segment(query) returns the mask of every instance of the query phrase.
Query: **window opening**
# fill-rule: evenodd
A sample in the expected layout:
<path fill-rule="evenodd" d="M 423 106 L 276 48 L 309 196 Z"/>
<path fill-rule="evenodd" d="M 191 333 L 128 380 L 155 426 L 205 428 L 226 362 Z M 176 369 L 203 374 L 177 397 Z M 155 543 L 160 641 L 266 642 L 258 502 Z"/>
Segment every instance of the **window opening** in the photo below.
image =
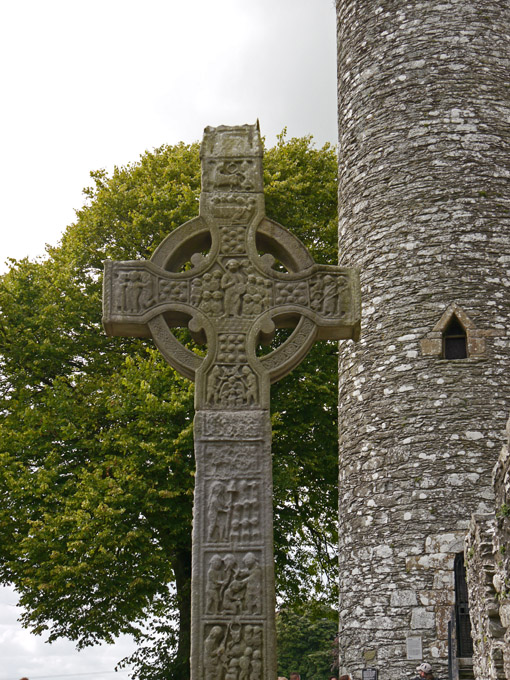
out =
<path fill-rule="evenodd" d="M 473 644 L 471 634 L 471 623 L 469 615 L 468 590 L 466 579 L 466 573 L 463 553 L 460 553 L 455 556 L 454 565 L 455 593 L 455 613 L 457 636 L 457 658 L 468 658 L 473 656 Z"/>
<path fill-rule="evenodd" d="M 457 316 L 453 315 L 451 320 L 443 333 L 443 355 L 445 359 L 462 359 L 467 358 L 467 336 L 464 328 L 458 319 Z"/>

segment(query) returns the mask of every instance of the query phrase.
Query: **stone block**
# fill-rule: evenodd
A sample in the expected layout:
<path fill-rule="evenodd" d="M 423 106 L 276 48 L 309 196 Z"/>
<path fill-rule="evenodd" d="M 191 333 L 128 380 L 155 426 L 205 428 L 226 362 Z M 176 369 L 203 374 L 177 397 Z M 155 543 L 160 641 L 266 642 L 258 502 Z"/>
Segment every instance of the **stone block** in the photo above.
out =
<path fill-rule="evenodd" d="M 411 617 L 411 629 L 415 630 L 418 629 L 433 629 L 435 625 L 435 616 L 433 611 L 429 611 L 424 608 L 418 607 L 413 610 Z"/>
<path fill-rule="evenodd" d="M 437 659 L 441 658 L 444 659 L 448 657 L 448 639 L 444 640 L 437 640 L 434 645 L 430 647 L 431 657 Z"/>
<path fill-rule="evenodd" d="M 423 356 L 435 356 L 440 357 L 442 353 L 442 342 L 441 338 L 425 338 L 420 341 L 420 345 Z"/>
<path fill-rule="evenodd" d="M 441 534 L 435 534 L 427 536 L 425 543 L 425 549 L 426 553 L 458 553 L 463 551 L 465 532 L 458 531 Z"/>
<path fill-rule="evenodd" d="M 420 603 L 425 606 L 437 605 L 442 606 L 452 606 L 455 601 L 455 595 L 452 587 L 445 587 L 440 590 L 423 590 L 419 592 Z M 451 586 L 453 586 L 453 578 L 452 580 Z"/>
<path fill-rule="evenodd" d="M 485 355 L 485 339 L 482 337 L 468 337 L 467 341 L 468 355 L 472 357 L 481 356 Z"/>
<path fill-rule="evenodd" d="M 454 585 L 454 575 L 453 571 L 438 571 L 434 574 L 433 587 L 435 589 L 445 589 L 453 591 Z"/>
<path fill-rule="evenodd" d="M 454 555 L 446 553 L 434 553 L 436 554 L 431 554 L 416 556 L 411 556 L 406 559 L 406 569 L 410 570 L 417 569 L 422 569 L 426 570 L 430 569 L 449 570 L 453 570 Z"/>
<path fill-rule="evenodd" d="M 382 559 L 386 559 L 392 556 L 393 555 L 393 551 L 391 547 L 385 544 L 377 546 L 374 549 L 375 556 Z"/>
<path fill-rule="evenodd" d="M 445 606 L 435 606 L 436 622 L 436 631 L 438 639 L 447 640 L 448 638 L 448 624 L 451 618 L 451 613 L 452 609 L 451 605 Z"/>
<path fill-rule="evenodd" d="M 365 649 L 363 653 L 364 658 L 367 663 L 370 663 L 376 660 L 377 656 L 377 651 L 374 649 Z"/>
<path fill-rule="evenodd" d="M 510 603 L 506 603 L 500 605 L 499 612 L 501 623 L 505 628 L 510 628 Z"/>
<path fill-rule="evenodd" d="M 417 605 L 417 597 L 415 592 L 411 590 L 397 590 L 391 594 L 390 601 L 390 605 L 393 607 L 406 607 L 413 606 Z"/>

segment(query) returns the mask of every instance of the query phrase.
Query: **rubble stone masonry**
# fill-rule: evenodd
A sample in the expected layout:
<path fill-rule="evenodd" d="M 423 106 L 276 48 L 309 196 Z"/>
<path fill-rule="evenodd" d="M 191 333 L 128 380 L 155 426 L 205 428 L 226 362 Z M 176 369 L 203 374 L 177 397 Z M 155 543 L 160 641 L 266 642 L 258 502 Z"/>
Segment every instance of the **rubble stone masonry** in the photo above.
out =
<path fill-rule="evenodd" d="M 493 473 L 495 496 L 494 512 L 484 515 L 473 515 L 466 541 L 466 559 L 474 649 L 473 660 L 475 677 L 481 680 L 510 680 L 510 419 L 507 426 L 509 443 L 503 447 Z"/>
<path fill-rule="evenodd" d="M 340 663 L 342 671 L 360 679 L 362 667 L 378 667 L 380 680 L 414 675 L 417 660 L 407 643 L 422 643 L 422 657 L 444 676 L 448 650 L 447 628 L 454 599 L 453 559 L 462 549 L 471 514 L 493 511 L 491 473 L 500 450 L 510 406 L 510 91 L 510 3 L 505 0 L 337 0 L 338 38 L 339 156 L 339 255 L 342 266 L 360 266 L 363 308 L 361 341 L 340 347 Z M 443 334 L 454 317 L 466 331 L 467 359 L 443 359 Z"/>

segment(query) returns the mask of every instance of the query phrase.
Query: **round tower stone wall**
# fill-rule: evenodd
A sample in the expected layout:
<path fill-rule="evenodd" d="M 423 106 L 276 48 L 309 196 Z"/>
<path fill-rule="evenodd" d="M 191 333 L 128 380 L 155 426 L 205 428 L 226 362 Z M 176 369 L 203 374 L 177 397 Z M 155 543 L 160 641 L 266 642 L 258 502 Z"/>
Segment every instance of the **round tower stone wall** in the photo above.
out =
<path fill-rule="evenodd" d="M 420 655 L 444 675 L 448 652 L 448 625 L 455 600 L 453 567 L 455 555 L 461 552 L 472 512 L 487 512 L 492 506 L 491 472 L 501 447 L 510 406 L 510 2 L 503 0 L 338 0 L 339 188 L 339 255 L 342 265 L 360 267 L 362 287 L 362 340 L 340 344 L 340 669 L 360 679 L 362 667 L 378 667 L 380 680 L 413 675 Z M 462 331 L 457 341 L 465 344 L 466 358 L 445 359 L 444 339 L 451 322 Z"/>

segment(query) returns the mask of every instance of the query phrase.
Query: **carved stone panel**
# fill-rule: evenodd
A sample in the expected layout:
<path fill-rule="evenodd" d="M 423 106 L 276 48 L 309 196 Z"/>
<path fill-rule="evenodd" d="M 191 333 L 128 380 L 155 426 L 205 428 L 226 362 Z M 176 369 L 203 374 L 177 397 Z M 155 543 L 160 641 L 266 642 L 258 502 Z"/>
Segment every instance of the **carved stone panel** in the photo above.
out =
<path fill-rule="evenodd" d="M 263 659 L 263 633 L 261 625 L 235 623 L 231 625 L 213 624 L 206 626 L 203 658 L 204 678 L 211 680 L 262 680 L 267 676 L 263 675 L 264 666 Z"/>
<path fill-rule="evenodd" d="M 257 407 L 259 390 L 257 378 L 253 370 L 247 365 L 215 364 L 207 378 L 207 405 L 211 407 L 228 408 Z"/>
<path fill-rule="evenodd" d="M 260 164 L 255 162 L 253 158 L 239 158 L 226 160 L 209 158 L 204 164 L 204 171 L 202 175 L 202 190 L 205 192 L 254 192 L 262 183 L 261 169 Z"/>
<path fill-rule="evenodd" d="M 229 226 L 219 227 L 224 231 L 225 241 L 221 240 L 224 245 L 231 240 L 230 248 L 236 248 L 239 243 L 244 247 L 244 243 L 240 237 L 240 233 L 244 236 L 245 232 L 244 228 L 239 229 L 230 225 L 247 224 L 253 216 L 256 208 L 256 202 L 254 197 L 240 194 L 224 194 L 214 196 L 211 200 L 213 217 L 229 222 Z M 228 246 L 224 252 L 229 252 Z"/>
<path fill-rule="evenodd" d="M 239 461 L 244 461 L 244 465 L 253 458 L 252 450 L 245 451 L 243 447 L 254 446 L 248 441 L 266 439 L 270 436 L 270 430 L 266 429 L 267 425 L 265 411 L 240 412 L 218 411 L 205 411 L 195 414 L 195 429 L 200 431 L 202 441 L 222 439 L 225 443 L 234 441 L 239 443 L 234 447 L 231 443 L 229 449 L 227 446 L 228 458 L 234 464 L 239 454 Z M 208 453 L 212 445 L 208 444 Z M 245 470 L 250 471 L 251 467 L 245 468 Z"/>
<path fill-rule="evenodd" d="M 208 615 L 258 616 L 262 616 L 262 594 L 263 588 L 260 550 L 252 550 L 241 552 L 216 552 L 206 556 L 205 609 Z"/>
<path fill-rule="evenodd" d="M 301 282 L 289 281 L 287 282 L 279 282 L 275 284 L 275 303 L 278 305 L 307 305 L 309 301 L 308 297 L 308 286 L 306 282 Z"/>
<path fill-rule="evenodd" d="M 317 313 L 324 317 L 336 317 L 344 315 L 348 306 L 343 298 L 348 289 L 348 280 L 346 276 L 335 276 L 328 274 L 319 276 L 313 278 L 310 285 L 310 307 Z"/>
<path fill-rule="evenodd" d="M 139 266 L 133 267 L 115 266 L 113 271 L 112 286 L 113 307 L 114 313 L 126 315 L 139 315 L 159 304 L 163 304 L 170 300 L 174 302 L 187 304 L 189 300 L 189 282 L 158 276 L 152 272 L 143 269 Z"/>
<path fill-rule="evenodd" d="M 256 479 L 236 479 L 224 480 L 216 479 L 209 484 L 207 496 L 206 541 L 213 543 L 240 542 L 249 543 L 260 539 L 260 481 Z"/>

